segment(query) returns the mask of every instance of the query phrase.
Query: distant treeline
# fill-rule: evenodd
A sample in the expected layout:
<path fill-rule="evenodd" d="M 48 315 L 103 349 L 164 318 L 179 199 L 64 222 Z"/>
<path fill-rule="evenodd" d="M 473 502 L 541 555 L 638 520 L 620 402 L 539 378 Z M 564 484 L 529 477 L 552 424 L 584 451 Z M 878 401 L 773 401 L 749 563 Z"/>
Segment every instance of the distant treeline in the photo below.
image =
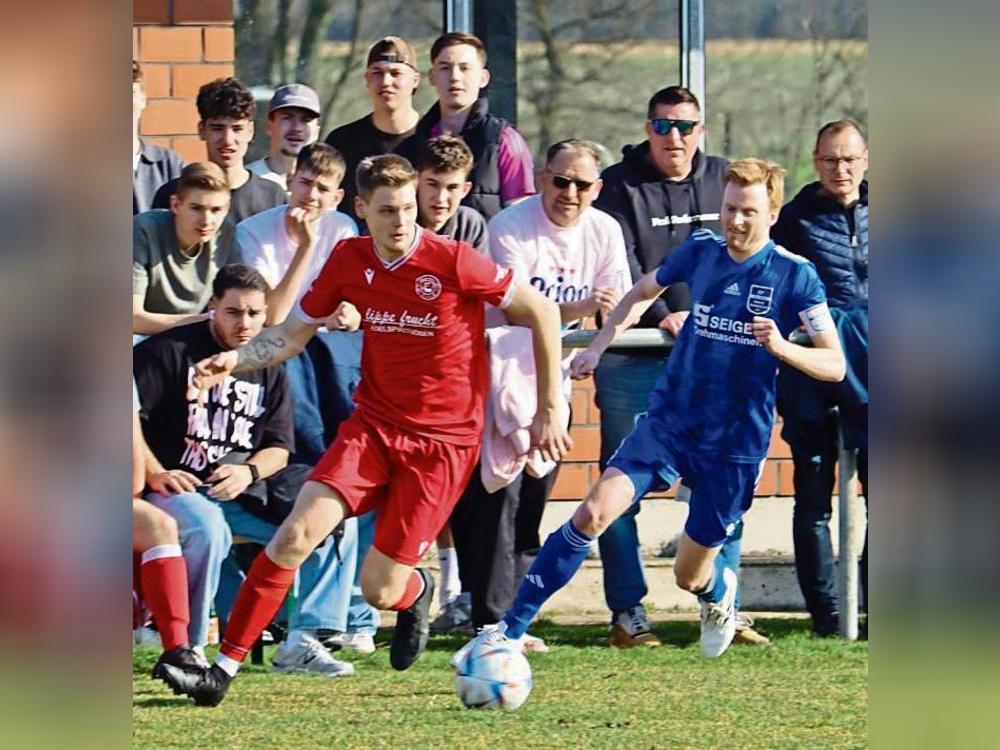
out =
<path fill-rule="evenodd" d="M 862 0 L 705 0 L 705 35 L 711 39 L 725 38 L 742 39 L 758 38 L 805 39 L 816 37 L 866 40 L 868 36 L 868 1 Z M 529 19 L 539 9 L 543 9 L 546 20 L 553 26 L 582 19 L 592 19 L 581 23 L 568 23 L 559 36 L 564 41 L 584 41 L 614 38 L 655 39 L 677 38 L 678 5 L 674 0 L 519 0 L 518 34 L 524 41 L 538 41 L 541 35 Z M 366 5 L 385 5 L 390 12 L 373 13 L 365 29 L 372 38 L 387 34 L 397 34 L 418 39 L 426 37 L 439 19 L 436 0 L 420 0 L 407 2 L 409 12 L 397 13 L 399 4 L 382 0 L 367 0 Z M 350 39 L 351 15 L 346 7 L 335 13 L 327 34 L 330 40 Z M 621 10 L 609 14 L 609 8 Z"/>

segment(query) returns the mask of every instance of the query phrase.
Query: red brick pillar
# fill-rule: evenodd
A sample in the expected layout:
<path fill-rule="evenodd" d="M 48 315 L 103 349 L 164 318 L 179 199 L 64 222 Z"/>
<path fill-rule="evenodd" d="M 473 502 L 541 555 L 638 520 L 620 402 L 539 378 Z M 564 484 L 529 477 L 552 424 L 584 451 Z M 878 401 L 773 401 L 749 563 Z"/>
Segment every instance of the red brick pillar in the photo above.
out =
<path fill-rule="evenodd" d="M 205 147 L 197 137 L 197 114 L 195 99 L 199 87 L 210 80 L 234 74 L 233 0 L 133 0 L 133 20 L 132 35 L 133 55 L 143 66 L 148 104 L 141 121 L 140 132 L 154 143 L 173 148 L 187 161 L 204 160 Z"/>

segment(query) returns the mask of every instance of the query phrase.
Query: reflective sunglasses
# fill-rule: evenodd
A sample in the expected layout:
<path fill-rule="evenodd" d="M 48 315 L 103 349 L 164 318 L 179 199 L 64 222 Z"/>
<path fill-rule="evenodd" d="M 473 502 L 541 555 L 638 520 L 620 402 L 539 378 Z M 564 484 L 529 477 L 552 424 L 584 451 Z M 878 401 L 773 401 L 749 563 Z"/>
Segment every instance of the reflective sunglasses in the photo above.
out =
<path fill-rule="evenodd" d="M 556 174 L 551 175 L 554 186 L 561 190 L 568 189 L 571 184 L 575 185 L 578 192 L 584 192 L 593 186 L 596 181 L 589 181 L 581 179 L 575 179 Z"/>
<path fill-rule="evenodd" d="M 695 120 L 676 119 L 666 118 L 654 118 L 649 121 L 654 132 L 662 136 L 668 135 L 671 129 L 676 127 L 681 136 L 686 136 L 691 134 L 699 121 Z"/>

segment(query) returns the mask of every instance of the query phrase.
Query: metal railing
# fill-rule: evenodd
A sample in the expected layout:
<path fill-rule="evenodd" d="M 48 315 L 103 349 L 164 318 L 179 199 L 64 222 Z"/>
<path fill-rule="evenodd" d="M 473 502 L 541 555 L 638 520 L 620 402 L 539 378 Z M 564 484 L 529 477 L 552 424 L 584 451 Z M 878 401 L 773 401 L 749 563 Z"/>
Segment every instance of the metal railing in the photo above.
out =
<path fill-rule="evenodd" d="M 856 451 L 845 449 L 843 431 L 838 420 L 838 440 L 840 475 L 838 500 L 839 526 L 838 600 L 839 608 L 839 635 L 845 639 L 854 640 L 858 639 L 859 576 L 858 572 L 859 554 L 855 541 L 857 537 L 856 528 L 859 520 L 855 511 L 857 504 L 854 478 L 856 473 Z M 676 340 L 665 331 L 653 329 L 631 329 L 623 332 L 614 338 L 609 348 L 671 348 Z M 592 341 L 597 332 L 593 330 L 571 330 L 562 335 L 563 348 L 584 348 Z M 791 338 L 794 343 L 806 346 L 810 345 L 809 336 L 797 331 Z"/>

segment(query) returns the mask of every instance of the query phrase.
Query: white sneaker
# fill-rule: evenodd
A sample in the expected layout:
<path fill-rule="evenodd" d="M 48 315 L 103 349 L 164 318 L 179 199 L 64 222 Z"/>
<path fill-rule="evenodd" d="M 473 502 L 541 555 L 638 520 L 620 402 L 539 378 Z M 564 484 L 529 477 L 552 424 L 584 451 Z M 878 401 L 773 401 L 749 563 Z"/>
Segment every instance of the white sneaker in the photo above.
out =
<path fill-rule="evenodd" d="M 733 571 L 727 568 L 722 571 L 726 589 L 721 601 L 716 603 L 701 601 L 701 627 L 700 644 L 703 655 L 707 658 L 716 658 L 726 651 L 735 636 L 737 621 L 735 610 L 735 600 L 737 589 L 737 580 Z"/>
<path fill-rule="evenodd" d="M 272 671 L 282 673 L 299 673 L 329 677 L 340 677 L 353 675 L 355 670 L 353 664 L 334 659 L 318 640 L 303 630 L 293 630 L 280 645 L 272 661 Z"/>
<path fill-rule="evenodd" d="M 338 646 L 344 649 L 350 649 L 362 654 L 371 654 L 375 652 L 376 648 L 373 635 L 369 633 L 355 632 L 337 633 L 327 637 L 324 642 L 323 645 L 329 649 L 333 646 Z"/>
<path fill-rule="evenodd" d="M 452 667 L 457 669 L 470 651 L 476 644 L 483 643 L 491 643 L 510 640 L 505 635 L 507 627 L 506 623 L 502 621 L 498 623 L 484 626 L 475 637 L 454 653 L 449 659 L 449 663 Z"/>
<path fill-rule="evenodd" d="M 201 646 L 193 646 L 192 650 L 200 663 L 200 665 L 207 669 L 211 666 L 207 660 L 205 650 L 205 646 Z"/>

